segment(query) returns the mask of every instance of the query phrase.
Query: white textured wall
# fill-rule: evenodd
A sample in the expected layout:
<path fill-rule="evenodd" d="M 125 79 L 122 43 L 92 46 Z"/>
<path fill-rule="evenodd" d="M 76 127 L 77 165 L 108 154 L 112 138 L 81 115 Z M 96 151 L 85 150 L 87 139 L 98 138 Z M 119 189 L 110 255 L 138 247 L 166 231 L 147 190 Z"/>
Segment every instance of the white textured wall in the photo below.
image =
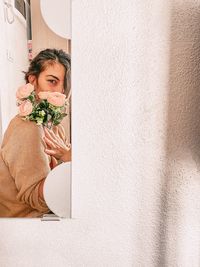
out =
<path fill-rule="evenodd" d="M 73 14 L 72 44 L 73 131 L 73 185 L 72 214 L 74 219 L 57 222 L 41 222 L 37 220 L 0 220 L 0 265 L 4 267 L 16 266 L 81 267 L 152 267 L 200 267 L 200 261 L 200 173 L 200 133 L 199 57 L 200 53 L 200 0 L 166 2 L 165 0 L 144 1 L 95 0 L 85 1 L 73 0 L 72 5 Z"/>

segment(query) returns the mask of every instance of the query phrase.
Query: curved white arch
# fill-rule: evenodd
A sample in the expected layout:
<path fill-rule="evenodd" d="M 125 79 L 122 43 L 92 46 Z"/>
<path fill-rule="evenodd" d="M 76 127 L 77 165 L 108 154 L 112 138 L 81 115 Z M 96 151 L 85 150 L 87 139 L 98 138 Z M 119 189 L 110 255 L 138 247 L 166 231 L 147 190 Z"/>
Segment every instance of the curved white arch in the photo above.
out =
<path fill-rule="evenodd" d="M 71 164 L 70 162 L 66 162 L 61 164 L 56 167 L 50 172 L 45 180 L 44 187 L 44 198 L 48 206 L 53 213 L 60 217 L 69 218 L 71 217 Z"/>
<path fill-rule="evenodd" d="M 69 0 L 40 0 L 40 7 L 42 16 L 45 22 L 50 29 L 57 34 L 62 37 L 67 39 L 71 39 L 71 1 Z"/>

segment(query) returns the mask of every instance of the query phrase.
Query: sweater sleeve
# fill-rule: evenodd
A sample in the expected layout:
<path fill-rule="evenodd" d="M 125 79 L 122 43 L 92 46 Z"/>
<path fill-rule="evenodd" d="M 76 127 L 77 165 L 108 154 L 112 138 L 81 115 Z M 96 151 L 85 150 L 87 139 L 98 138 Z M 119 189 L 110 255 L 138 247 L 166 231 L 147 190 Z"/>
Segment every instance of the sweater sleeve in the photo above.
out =
<path fill-rule="evenodd" d="M 44 200 L 39 197 L 39 187 L 40 183 L 44 180 L 50 171 L 49 163 L 49 159 L 48 155 L 44 153 L 45 144 L 42 138 L 44 134 L 42 127 L 37 125 L 33 122 L 28 121 L 24 121 L 19 117 L 16 122 L 11 122 L 7 130 L 2 146 L 2 155 L 5 162 L 9 169 L 10 173 L 14 180 L 18 192 L 17 199 L 21 202 L 29 205 L 33 208 L 41 212 L 48 212 L 49 209 Z"/>

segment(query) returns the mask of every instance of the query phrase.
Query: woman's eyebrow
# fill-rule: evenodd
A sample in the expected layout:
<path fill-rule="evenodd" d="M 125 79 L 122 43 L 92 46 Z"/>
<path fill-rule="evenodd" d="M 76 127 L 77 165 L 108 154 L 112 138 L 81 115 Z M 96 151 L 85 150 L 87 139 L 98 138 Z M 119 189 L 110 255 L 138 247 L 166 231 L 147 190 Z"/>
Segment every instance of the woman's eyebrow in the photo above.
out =
<path fill-rule="evenodd" d="M 59 80 L 59 78 L 53 75 L 46 75 L 48 76 L 46 77 L 51 76 L 57 80 Z"/>

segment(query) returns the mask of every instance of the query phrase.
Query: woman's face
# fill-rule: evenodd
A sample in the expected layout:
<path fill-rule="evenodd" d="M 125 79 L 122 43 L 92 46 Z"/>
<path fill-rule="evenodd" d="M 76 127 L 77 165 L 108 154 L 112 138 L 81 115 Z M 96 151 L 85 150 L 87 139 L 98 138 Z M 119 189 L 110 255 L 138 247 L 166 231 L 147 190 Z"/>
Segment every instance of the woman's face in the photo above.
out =
<path fill-rule="evenodd" d="M 57 92 L 64 93 L 64 83 L 65 69 L 63 65 L 57 62 L 52 65 L 48 65 L 44 71 L 40 73 L 38 78 L 37 80 L 35 76 L 29 76 L 29 82 L 33 84 L 35 88 L 36 94 L 37 96 L 39 92 L 49 91 L 53 92 Z"/>

